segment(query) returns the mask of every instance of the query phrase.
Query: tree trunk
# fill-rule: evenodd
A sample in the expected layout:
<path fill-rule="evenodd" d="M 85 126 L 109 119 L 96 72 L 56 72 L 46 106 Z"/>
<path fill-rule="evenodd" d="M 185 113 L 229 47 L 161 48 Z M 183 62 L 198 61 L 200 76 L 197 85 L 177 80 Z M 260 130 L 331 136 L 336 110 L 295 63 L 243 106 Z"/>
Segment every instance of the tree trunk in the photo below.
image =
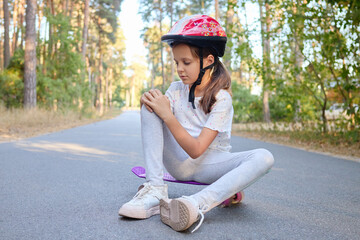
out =
<path fill-rule="evenodd" d="M 71 22 L 72 17 L 72 13 L 74 9 L 74 7 L 75 1 L 71 1 L 70 5 L 70 9 L 68 15 Z"/>
<path fill-rule="evenodd" d="M 130 103 L 131 108 L 134 108 L 135 106 L 135 99 L 136 101 L 135 96 L 135 78 L 134 74 L 131 78 L 131 93 L 130 91 L 131 97 L 131 105 Z"/>
<path fill-rule="evenodd" d="M 68 0 L 64 0 L 66 1 L 63 1 L 63 7 L 62 5 L 63 9 L 63 14 L 64 16 L 68 16 Z"/>
<path fill-rule="evenodd" d="M 89 57 L 90 59 L 90 53 L 89 55 L 86 59 L 85 57 L 86 61 L 86 62 L 88 77 L 88 81 L 89 87 L 91 90 L 92 84 L 92 79 L 91 75 L 92 75 L 90 62 Z"/>
<path fill-rule="evenodd" d="M 299 17 L 297 17 L 295 23 L 296 23 L 294 27 L 294 52 L 293 54 L 295 59 L 294 60 L 295 74 L 296 80 L 295 84 L 296 88 L 299 88 L 301 83 L 302 77 L 301 71 L 304 58 L 302 54 L 303 42 L 301 38 L 303 34 L 304 19 L 303 18 L 299 19 Z M 301 119 L 300 115 L 301 111 L 301 104 L 300 99 L 297 99 L 295 103 L 295 114 L 294 118 L 295 122 L 299 122 Z M 293 2 L 293 14 L 296 15 L 303 15 L 303 11 L 301 11 L 301 3 L 299 0 L 297 3 Z M 300 14 L 299 12 L 300 9 Z"/>
<path fill-rule="evenodd" d="M 11 49 L 10 53 L 12 57 L 16 49 L 16 44 L 17 30 L 19 26 L 18 23 L 18 10 L 19 12 L 18 3 L 20 1 L 16 0 L 15 0 L 13 6 L 13 33 Z"/>
<path fill-rule="evenodd" d="M 237 4 L 237 0 L 228 0 L 226 16 L 226 32 L 228 40 L 227 48 L 226 48 L 224 57 L 223 58 L 224 64 L 230 73 L 231 75 L 231 64 L 232 52 L 233 46 L 231 41 L 232 41 L 234 26 L 233 20 L 234 18 L 235 10 L 234 8 Z"/>
<path fill-rule="evenodd" d="M 271 122 L 270 115 L 269 99 L 270 95 L 269 85 L 271 80 L 271 72 L 270 45 L 270 28 L 271 24 L 270 13 L 270 6 L 267 0 L 265 4 L 266 14 L 266 40 L 265 44 L 266 54 L 266 79 L 265 84 L 266 82 L 265 88 L 263 106 L 264 104 L 264 121 L 268 123 Z"/>
<path fill-rule="evenodd" d="M 108 104 L 109 88 L 109 68 L 106 69 L 105 78 L 105 112 L 109 111 L 108 110 Z"/>
<path fill-rule="evenodd" d="M 26 15 L 26 34 L 25 45 L 24 80 L 24 107 L 28 109 L 36 107 L 36 33 L 35 24 L 37 4 L 36 0 L 27 0 Z"/>
<path fill-rule="evenodd" d="M 23 30 L 22 29 L 24 18 L 24 10 L 25 0 L 19 0 L 18 4 L 17 15 L 17 25 L 15 38 L 14 43 L 13 43 L 15 47 L 14 46 L 15 51 L 19 46 L 18 45 L 19 35 L 21 31 L 21 34 Z M 22 50 L 22 46 L 20 46 L 21 48 Z M 21 43 L 22 45 L 22 40 Z"/>
<path fill-rule="evenodd" d="M 161 64 L 162 80 L 162 90 L 165 91 L 165 81 L 166 83 L 165 78 L 164 64 L 163 57 L 163 46 L 162 42 L 160 42 L 161 54 Z"/>
<path fill-rule="evenodd" d="M 104 100 L 103 95 L 102 82 L 103 66 L 102 61 L 103 55 L 101 51 L 99 52 L 100 56 L 99 63 L 99 68 L 98 85 L 98 97 L 99 103 L 98 110 L 100 115 L 102 115 L 104 111 Z"/>
<path fill-rule="evenodd" d="M 9 30 L 10 18 L 8 4 L 8 0 L 3 0 L 3 4 L 4 20 L 4 42 L 4 69 L 5 67 L 6 69 L 10 62 L 10 49 Z"/>
<path fill-rule="evenodd" d="M 108 100 L 109 102 L 108 104 L 110 109 L 112 109 L 112 90 L 113 74 L 113 68 L 110 68 L 110 74 L 109 89 L 109 96 Z"/>
<path fill-rule="evenodd" d="M 20 19 L 19 26 L 23 26 L 24 19 L 25 5 L 25 0 L 21 0 L 20 3 L 20 10 L 19 8 L 20 15 Z M 25 35 L 22 27 L 19 27 L 18 29 L 18 33 L 21 29 L 21 36 L 20 49 L 23 49 Z"/>
<path fill-rule="evenodd" d="M 131 100 L 130 95 L 130 89 L 127 89 L 126 92 L 126 105 L 125 105 L 127 110 L 128 109 L 130 108 L 130 98 Z"/>
<path fill-rule="evenodd" d="M 85 62 L 86 51 L 86 47 L 88 32 L 89 14 L 89 0 L 85 0 L 84 17 L 84 25 L 82 37 L 82 57 Z"/>
<path fill-rule="evenodd" d="M 49 25 L 49 30 L 48 47 L 48 55 L 50 60 L 52 58 L 53 48 L 53 42 L 52 38 L 53 32 L 52 34 L 53 30 L 53 26 L 50 22 Z M 55 15 L 53 0 L 49 0 L 48 2 L 48 6 L 50 9 L 52 15 Z"/>
<path fill-rule="evenodd" d="M 100 26 L 101 22 L 101 18 L 99 18 L 98 21 L 98 25 L 99 33 L 98 31 L 99 37 L 98 43 L 99 53 L 99 64 L 98 73 L 99 71 L 98 80 L 98 111 L 101 116 L 103 113 L 103 101 L 104 103 L 103 95 L 102 84 L 103 66 L 103 60 L 101 34 L 100 30 L 101 28 Z"/>
<path fill-rule="evenodd" d="M 320 86 L 321 86 L 321 90 L 324 96 L 323 101 L 323 103 L 321 107 L 322 107 L 322 120 L 323 124 L 322 129 L 323 133 L 327 133 L 328 132 L 327 119 L 325 112 L 326 110 L 328 98 L 327 100 L 327 92 L 325 88 L 325 86 L 321 81 Z"/>
<path fill-rule="evenodd" d="M 151 82 L 150 86 L 151 84 L 151 89 L 155 88 L 154 87 L 155 75 L 155 71 L 154 66 L 152 66 L 151 77 Z"/>
<path fill-rule="evenodd" d="M 270 58 L 270 29 L 271 23 L 269 10 L 270 6 L 266 1 L 265 6 L 265 17 L 264 15 L 263 8 L 263 4 L 262 0 L 259 0 L 260 15 L 261 21 L 261 31 L 263 50 L 263 69 L 262 73 L 263 83 L 263 121 L 267 123 L 271 122 L 270 115 L 270 111 L 269 102 L 270 92 L 268 88 L 269 82 L 271 77 Z"/>
<path fill-rule="evenodd" d="M 42 60 L 43 58 L 42 67 L 42 71 L 43 75 L 46 75 L 47 71 L 46 66 L 46 42 L 47 30 L 49 22 L 45 22 L 44 38 L 44 42 L 42 48 L 43 48 L 42 53 Z"/>
<path fill-rule="evenodd" d="M 44 10 L 44 0 L 43 2 L 42 0 L 41 5 L 38 10 L 38 25 L 37 40 L 38 44 L 40 42 L 41 28 L 41 24 L 43 16 Z M 44 66 L 45 58 L 41 57 L 43 56 L 41 53 L 42 50 L 46 50 L 40 47 L 39 50 L 39 63 L 44 69 Z M 45 46 L 45 43 L 44 44 Z"/>
<path fill-rule="evenodd" d="M 4 55 L 0 54 L 0 71 L 3 70 L 3 65 L 4 67 L 3 60 L 3 56 Z M 3 49 L 3 41 L 0 41 L 0 49 Z"/>

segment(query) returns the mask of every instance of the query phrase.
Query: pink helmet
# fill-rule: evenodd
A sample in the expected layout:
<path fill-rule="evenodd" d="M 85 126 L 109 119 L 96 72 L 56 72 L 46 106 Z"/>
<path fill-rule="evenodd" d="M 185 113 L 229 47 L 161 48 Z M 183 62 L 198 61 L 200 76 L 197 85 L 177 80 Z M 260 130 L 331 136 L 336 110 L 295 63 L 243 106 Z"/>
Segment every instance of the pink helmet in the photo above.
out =
<path fill-rule="evenodd" d="M 183 18 L 175 23 L 169 32 L 161 37 L 161 40 L 168 43 L 171 47 L 174 42 L 182 42 L 190 44 L 199 47 L 204 48 L 202 47 L 210 48 L 215 55 L 221 57 L 224 55 L 225 47 L 227 39 L 225 32 L 218 22 L 214 19 L 206 15 L 191 15 Z"/>

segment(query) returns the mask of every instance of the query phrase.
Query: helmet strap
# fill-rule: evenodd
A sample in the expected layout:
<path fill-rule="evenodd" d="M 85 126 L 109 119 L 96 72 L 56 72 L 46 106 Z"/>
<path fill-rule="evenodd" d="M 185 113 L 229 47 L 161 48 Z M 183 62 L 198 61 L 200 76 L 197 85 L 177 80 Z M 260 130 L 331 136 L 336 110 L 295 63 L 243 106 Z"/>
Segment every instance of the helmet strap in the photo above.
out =
<path fill-rule="evenodd" d="M 215 65 L 216 61 L 208 66 L 204 68 L 203 67 L 203 57 L 202 48 L 199 48 L 200 67 L 200 71 L 197 79 L 193 84 L 190 89 L 189 95 L 189 99 L 188 101 L 192 103 L 193 110 L 194 109 L 196 109 L 194 102 L 195 98 L 195 89 L 197 85 L 200 85 L 204 74 L 205 74 L 206 70 L 211 68 Z"/>

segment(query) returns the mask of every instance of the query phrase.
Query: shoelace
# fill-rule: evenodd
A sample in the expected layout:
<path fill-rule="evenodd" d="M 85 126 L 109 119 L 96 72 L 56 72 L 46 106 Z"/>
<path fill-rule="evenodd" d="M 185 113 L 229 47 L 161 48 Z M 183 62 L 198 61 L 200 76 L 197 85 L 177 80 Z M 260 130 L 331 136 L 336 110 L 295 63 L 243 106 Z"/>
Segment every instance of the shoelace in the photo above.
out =
<path fill-rule="evenodd" d="M 159 200 L 160 200 L 161 197 L 158 196 L 162 196 L 161 195 L 158 190 L 153 187 L 152 186 L 152 185 L 148 183 L 144 183 L 142 188 L 139 190 L 138 191 L 133 198 L 134 199 L 138 200 L 142 200 L 148 193 Z"/>
<path fill-rule="evenodd" d="M 204 212 L 208 210 L 209 206 L 208 205 L 204 205 L 198 208 L 198 215 L 200 215 L 200 220 L 196 227 L 190 232 L 193 233 L 197 230 L 199 229 L 203 222 L 204 218 Z M 193 199 L 187 196 L 183 196 L 183 198 L 187 199 L 191 202 L 193 202 Z"/>
<path fill-rule="evenodd" d="M 202 224 L 204 219 L 204 215 L 201 209 L 200 208 L 198 212 L 200 216 L 200 220 L 198 224 L 191 232 L 192 233 L 194 233 L 199 227 L 200 229 L 200 227 Z"/>
<path fill-rule="evenodd" d="M 133 199 L 138 198 L 136 199 L 141 199 L 145 194 L 151 190 L 150 185 L 148 183 L 144 183 L 143 185 L 144 187 L 139 190 L 135 195 L 133 198 Z"/>

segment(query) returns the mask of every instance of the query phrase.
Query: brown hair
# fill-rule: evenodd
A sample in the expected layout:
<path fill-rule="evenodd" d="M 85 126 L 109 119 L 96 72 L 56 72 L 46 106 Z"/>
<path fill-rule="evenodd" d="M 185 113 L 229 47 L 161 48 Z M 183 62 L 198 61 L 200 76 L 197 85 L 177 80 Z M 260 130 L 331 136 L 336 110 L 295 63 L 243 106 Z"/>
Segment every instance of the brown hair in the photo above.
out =
<path fill-rule="evenodd" d="M 206 114 L 210 113 L 213 105 L 216 101 L 216 94 L 220 91 L 218 90 L 224 89 L 228 91 L 231 96 L 231 78 L 229 72 L 223 64 L 215 54 L 211 53 L 211 50 L 207 48 L 201 48 L 189 45 L 191 52 L 195 57 L 199 58 L 200 54 L 199 55 L 200 49 L 202 49 L 203 58 L 207 58 L 210 54 L 214 56 L 215 64 L 212 69 L 208 69 L 213 72 L 210 77 L 210 81 L 208 85 L 204 88 L 204 94 L 200 102 L 201 107 Z"/>

